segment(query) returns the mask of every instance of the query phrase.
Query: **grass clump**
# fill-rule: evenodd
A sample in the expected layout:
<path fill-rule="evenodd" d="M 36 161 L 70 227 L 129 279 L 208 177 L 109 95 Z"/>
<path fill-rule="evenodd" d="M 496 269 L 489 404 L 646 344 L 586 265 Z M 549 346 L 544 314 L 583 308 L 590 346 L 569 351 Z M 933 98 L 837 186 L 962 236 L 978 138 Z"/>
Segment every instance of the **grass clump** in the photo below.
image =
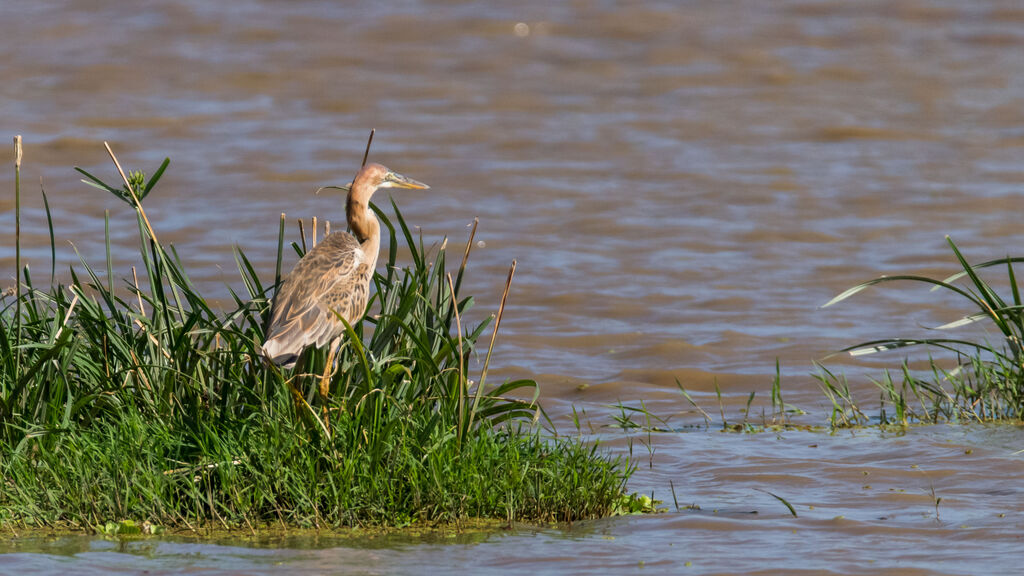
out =
<path fill-rule="evenodd" d="M 933 329 L 942 332 L 981 322 L 995 331 L 986 330 L 986 335 L 995 333 L 995 338 L 972 339 L 963 337 L 885 338 L 861 343 L 842 350 L 856 356 L 921 345 L 940 355 L 955 360 L 951 365 L 929 355 L 928 370 L 912 370 L 905 361 L 894 375 L 890 370 L 874 382 L 881 391 L 878 423 L 904 425 L 914 422 L 1017 420 L 1024 418 L 1024 360 L 1021 343 L 1024 338 L 1024 308 L 1014 266 L 1024 258 L 1007 257 L 972 265 L 964 257 L 952 239 L 946 238 L 962 270 L 943 279 L 912 275 L 884 276 L 852 287 L 825 304 L 829 306 L 842 301 L 873 285 L 898 281 L 908 281 L 930 285 L 932 291 L 942 290 L 962 298 L 970 309 L 962 318 Z M 822 388 L 833 404 L 833 425 L 855 425 L 867 423 L 869 419 L 854 400 L 845 379 L 823 369 L 819 376 Z M 1005 268 L 1009 294 L 1005 295 L 981 276 L 983 270 Z"/>
<path fill-rule="evenodd" d="M 570 521 L 607 515 L 621 509 L 631 466 L 577 440 L 553 438 L 541 430 L 536 383 L 523 379 L 486 387 L 486 367 L 475 385 L 466 369 L 492 317 L 463 330 L 462 323 L 474 300 L 459 295 L 469 250 L 454 273 L 449 272 L 445 245 L 429 251 L 411 232 L 394 203 L 394 222 L 374 206 L 390 238 L 390 250 L 369 309 L 379 313 L 351 326 L 325 401 L 313 391 L 326 362 L 325 352 L 308 353 L 292 372 L 264 364 L 258 355 L 273 287 L 280 279 L 285 240 L 283 215 L 279 229 L 277 270 L 272 283 L 261 279 L 241 249 L 234 252 L 245 291 L 232 291 L 227 312 L 215 308 L 194 286 L 174 248 L 160 243 L 142 205 L 170 162 L 166 160 L 150 178 L 139 172 L 125 173 L 111 153 L 124 184 L 114 186 L 82 170 L 86 182 L 114 195 L 136 209 L 141 265 L 126 281 L 115 283 L 108 216 L 105 223 L 107 258 L 100 272 L 83 260 L 64 285 L 37 286 L 27 268 L 19 266 L 17 287 L 0 298 L 0 524 L 27 526 L 59 525 L 101 530 L 125 519 L 178 528 L 213 526 L 251 529 L 271 523 L 285 527 L 394 526 L 478 517 L 522 521 Z M 397 260 L 400 240 L 409 249 L 412 263 L 400 268 Z M 304 242 L 290 244 L 301 257 Z"/>

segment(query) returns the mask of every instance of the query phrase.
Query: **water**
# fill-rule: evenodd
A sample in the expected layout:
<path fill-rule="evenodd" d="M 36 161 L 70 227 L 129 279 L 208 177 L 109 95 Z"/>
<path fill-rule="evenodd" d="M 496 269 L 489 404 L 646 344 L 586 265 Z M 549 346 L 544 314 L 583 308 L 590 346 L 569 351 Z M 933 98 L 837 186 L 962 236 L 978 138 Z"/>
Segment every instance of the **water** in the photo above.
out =
<path fill-rule="evenodd" d="M 111 209 L 118 267 L 125 275 L 137 240 L 131 215 L 113 199 L 79 183 L 73 164 L 114 179 L 101 142 L 109 141 L 125 165 L 152 171 L 166 155 L 173 164 L 146 208 L 161 240 L 175 242 L 195 279 L 213 292 L 238 283 L 230 247 L 239 243 L 267 275 L 271 272 L 278 216 L 341 220 L 341 200 L 311 194 L 319 185 L 348 182 L 358 164 L 369 128 L 378 130 L 371 158 L 433 186 L 429 195 L 395 192 L 404 214 L 430 241 L 464 242 L 468 222 L 481 218 L 468 284 L 481 316 L 495 309 L 510 260 L 520 262 L 493 364 L 501 377 L 530 376 L 540 381 L 547 409 L 563 425 L 573 405 L 586 409 L 598 431 L 612 402 L 640 402 L 682 426 L 701 421 L 674 389 L 676 377 L 711 411 L 716 383 L 734 412 L 753 390 L 766 397 L 779 360 L 787 401 L 808 410 L 808 422 L 823 423 L 829 411 L 811 376 L 812 362 L 845 345 L 882 336 L 914 336 L 965 313 L 955 300 L 919 289 L 872 290 L 832 309 L 818 306 L 858 281 L 896 272 L 944 275 L 956 269 L 943 235 L 950 234 L 973 261 L 1013 254 L 1022 238 L 1017 210 L 1024 177 L 1023 12 L 1016 1 L 781 2 L 521 2 L 499 6 L 411 1 L 398 4 L 248 1 L 219 6 L 193 1 L 135 3 L 130 9 L 69 0 L 0 6 L 6 32 L 0 43 L 0 133 L 25 135 L 25 255 L 38 279 L 50 271 L 45 218 L 36 188 L 41 179 L 54 209 L 60 270 L 76 260 L 70 241 L 92 262 L 102 262 L 102 215 Z M 495 535 L 475 544 L 411 544 L 367 554 L 344 547 L 301 552 L 175 543 L 137 544 L 120 553 L 95 540 L 50 552 L 0 557 L 0 570 L 21 571 L 34 561 L 40 570 L 135 571 L 142 556 L 153 571 L 260 572 L 281 561 L 299 571 L 345 571 L 341 557 L 361 558 L 354 570 L 397 572 L 461 564 L 487 571 L 558 571 L 612 566 L 621 571 L 657 572 L 690 560 L 693 573 L 784 571 L 968 573 L 1006 558 L 1023 510 L 1010 479 L 1020 474 L 1018 429 L 938 426 L 901 435 L 802 433 L 741 435 L 702 431 L 656 435 L 654 468 L 641 471 L 631 487 L 671 502 L 667 482 L 705 511 L 593 523 L 570 530 Z M 854 390 L 867 402 L 876 397 L 865 377 L 902 359 L 892 355 L 859 362 L 833 357 L 828 366 L 853 376 Z M 4 286 L 13 279 L 13 248 L 0 247 Z M 758 488 L 781 495 L 798 509 L 796 517 Z M 0 211 L 9 222 L 14 199 L 0 196 Z M 942 500 L 936 522 L 931 487 Z M 633 454 L 647 454 L 636 437 Z"/>

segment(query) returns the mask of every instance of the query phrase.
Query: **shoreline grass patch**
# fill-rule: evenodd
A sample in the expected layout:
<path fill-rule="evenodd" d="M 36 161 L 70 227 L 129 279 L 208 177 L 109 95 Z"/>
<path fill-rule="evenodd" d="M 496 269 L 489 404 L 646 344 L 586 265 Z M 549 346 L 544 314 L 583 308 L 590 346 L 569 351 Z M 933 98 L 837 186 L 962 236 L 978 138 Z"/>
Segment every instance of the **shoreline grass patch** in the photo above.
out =
<path fill-rule="evenodd" d="M 463 326 L 474 299 L 459 295 L 469 251 L 450 272 L 445 245 L 430 250 L 416 239 L 392 201 L 394 222 L 375 206 L 391 247 L 374 281 L 376 291 L 364 320 L 350 327 L 326 401 L 314 392 L 326 360 L 324 351 L 311 353 L 291 371 L 264 364 L 258 352 L 286 246 L 283 214 L 279 227 L 277 272 L 272 283 L 260 278 L 241 248 L 234 251 L 244 290 L 232 292 L 227 312 L 214 308 L 191 281 L 175 249 L 161 244 L 142 204 L 169 164 L 167 160 L 148 178 L 140 172 L 125 172 L 110 152 L 123 183 L 114 186 L 80 169 L 86 182 L 125 201 L 136 210 L 141 266 L 119 282 L 110 250 L 110 220 L 105 221 L 107 259 L 99 271 L 83 260 L 71 270 L 69 284 L 38 287 L 27 268 L 18 270 L 18 289 L 0 297 L 0 525 L 37 527 L 61 525 L 93 530 L 124 519 L 183 529 L 212 525 L 249 530 L 272 523 L 284 527 L 399 526 L 479 517 L 515 521 L 570 521 L 609 515 L 622 508 L 632 465 L 580 440 L 554 437 L 542 429 L 536 382 L 521 379 L 487 387 L 484 373 L 474 385 L 467 372 L 470 358 L 491 352 L 477 344 L 494 317 L 473 326 Z M 408 248 L 412 262 L 405 268 L 397 262 L 399 242 Z M 290 243 L 301 257 L 305 246 Z"/>

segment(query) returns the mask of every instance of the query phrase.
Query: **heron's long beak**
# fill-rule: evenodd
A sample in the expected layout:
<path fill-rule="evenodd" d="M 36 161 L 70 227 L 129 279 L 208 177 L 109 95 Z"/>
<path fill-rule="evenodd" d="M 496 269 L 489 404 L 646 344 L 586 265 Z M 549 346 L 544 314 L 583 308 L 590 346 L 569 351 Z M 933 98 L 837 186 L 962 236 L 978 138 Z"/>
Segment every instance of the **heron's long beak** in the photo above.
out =
<path fill-rule="evenodd" d="M 389 171 L 383 180 L 390 183 L 390 187 L 412 189 L 429 189 L 430 187 L 426 184 L 412 179 L 392 171 Z"/>

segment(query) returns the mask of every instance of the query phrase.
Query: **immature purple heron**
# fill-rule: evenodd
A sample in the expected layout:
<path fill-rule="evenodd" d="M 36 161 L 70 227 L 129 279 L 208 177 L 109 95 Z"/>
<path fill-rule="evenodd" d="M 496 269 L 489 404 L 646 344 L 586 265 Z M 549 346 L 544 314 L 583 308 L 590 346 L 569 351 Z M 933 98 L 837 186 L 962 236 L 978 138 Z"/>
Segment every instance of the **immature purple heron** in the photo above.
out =
<path fill-rule="evenodd" d="M 274 298 L 271 319 L 262 351 L 265 357 L 276 364 L 291 368 L 305 349 L 330 345 L 327 366 L 319 387 L 323 397 L 327 395 L 328 373 L 346 328 L 339 316 L 351 325 L 361 318 L 367 306 L 370 282 L 374 273 L 380 245 L 380 224 L 368 206 L 369 200 L 378 188 L 428 189 L 427 185 L 398 174 L 379 164 L 371 163 L 364 166 L 350 184 L 338 188 L 347 190 L 346 217 L 351 233 L 337 232 L 330 234 L 306 254 L 281 283 Z"/>

